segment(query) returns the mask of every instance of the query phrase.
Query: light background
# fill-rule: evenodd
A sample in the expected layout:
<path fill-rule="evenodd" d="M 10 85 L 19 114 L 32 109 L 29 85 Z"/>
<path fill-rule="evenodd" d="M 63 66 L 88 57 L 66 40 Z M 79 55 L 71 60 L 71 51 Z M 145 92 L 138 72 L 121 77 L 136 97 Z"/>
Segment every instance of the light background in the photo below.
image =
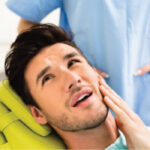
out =
<path fill-rule="evenodd" d="M 5 4 L 6 2 L 6 0 L 0 0 L 0 80 L 4 78 L 5 78 L 4 73 L 4 62 L 6 55 L 10 48 L 11 43 L 14 41 L 17 35 L 17 26 L 19 21 L 19 17 L 8 9 Z M 59 24 L 59 19 L 60 9 L 57 9 L 54 11 L 41 21 L 43 22 L 41 23 L 53 23 L 57 25 Z"/>

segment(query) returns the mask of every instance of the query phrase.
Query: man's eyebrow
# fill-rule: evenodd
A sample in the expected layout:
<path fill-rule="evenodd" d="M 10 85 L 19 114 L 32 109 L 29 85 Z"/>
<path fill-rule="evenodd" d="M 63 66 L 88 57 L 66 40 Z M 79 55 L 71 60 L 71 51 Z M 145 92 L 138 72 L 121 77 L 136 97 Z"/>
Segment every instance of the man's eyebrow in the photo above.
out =
<path fill-rule="evenodd" d="M 70 53 L 64 56 L 63 60 L 64 58 L 64 60 L 67 59 L 71 58 L 75 56 L 80 56 L 75 52 L 71 52 L 73 53 Z"/>
<path fill-rule="evenodd" d="M 36 80 L 36 84 L 38 84 L 39 80 L 51 67 L 50 66 L 46 66 L 37 76 Z"/>

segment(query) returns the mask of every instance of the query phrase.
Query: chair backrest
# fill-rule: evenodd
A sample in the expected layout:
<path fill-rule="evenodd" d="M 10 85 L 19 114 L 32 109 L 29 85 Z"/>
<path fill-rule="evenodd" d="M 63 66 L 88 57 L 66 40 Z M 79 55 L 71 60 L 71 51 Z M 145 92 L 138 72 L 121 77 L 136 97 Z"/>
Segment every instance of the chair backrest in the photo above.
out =
<path fill-rule="evenodd" d="M 6 149 L 10 148 L 11 149 L 21 148 L 22 149 L 32 149 L 30 148 L 39 149 L 65 149 L 64 143 L 62 142 L 58 136 L 52 133 L 52 129 L 48 126 L 44 125 L 40 125 L 35 122 L 28 108 L 23 102 L 19 96 L 15 93 L 9 85 L 9 84 L 8 80 L 2 80 L 0 84 L 0 148 Z"/>

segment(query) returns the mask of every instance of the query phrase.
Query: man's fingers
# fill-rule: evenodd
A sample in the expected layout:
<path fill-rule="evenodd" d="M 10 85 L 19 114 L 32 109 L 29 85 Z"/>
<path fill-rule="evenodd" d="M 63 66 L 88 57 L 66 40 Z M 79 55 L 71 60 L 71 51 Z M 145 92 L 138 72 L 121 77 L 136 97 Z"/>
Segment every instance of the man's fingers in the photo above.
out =
<path fill-rule="evenodd" d="M 99 90 L 100 88 L 100 90 L 103 95 L 103 96 L 107 96 L 113 100 L 113 102 L 118 103 L 122 102 L 120 100 L 120 99 L 115 96 L 111 91 L 112 90 L 108 90 L 104 85 L 100 85 Z"/>
<path fill-rule="evenodd" d="M 148 64 L 143 67 L 139 69 L 135 72 L 135 75 L 139 76 L 137 75 L 143 75 L 147 73 L 148 72 L 150 72 L 150 64 Z"/>
<path fill-rule="evenodd" d="M 113 106 L 115 107 L 115 105 L 118 107 L 124 112 L 131 118 L 133 119 L 135 115 L 134 114 L 134 113 L 128 106 L 119 96 L 117 97 L 109 91 L 102 85 L 100 86 L 100 90 L 104 96 L 109 97 L 110 100 L 111 98 L 111 102 L 112 101 L 114 105 L 112 106 L 111 105 L 111 110 Z"/>
<path fill-rule="evenodd" d="M 104 96 L 108 96 L 114 103 L 115 104 L 123 111 L 124 111 L 133 121 L 136 115 L 122 99 L 119 95 L 116 94 L 118 93 L 114 93 L 116 92 L 112 90 L 106 83 L 102 77 L 99 77 L 100 86 L 99 87 L 100 90 L 103 95 Z"/>
<path fill-rule="evenodd" d="M 100 87 L 102 85 L 112 94 L 118 98 L 120 98 L 120 96 L 115 93 L 106 83 L 104 79 L 100 76 L 99 77 L 99 81 Z"/>
<path fill-rule="evenodd" d="M 127 124 L 125 123 L 130 123 L 131 121 L 130 117 L 119 107 L 107 96 L 104 97 L 104 102 L 106 103 L 109 108 L 111 108 L 114 113 L 115 113 L 117 117 L 120 121 L 119 122 L 123 125 Z"/>

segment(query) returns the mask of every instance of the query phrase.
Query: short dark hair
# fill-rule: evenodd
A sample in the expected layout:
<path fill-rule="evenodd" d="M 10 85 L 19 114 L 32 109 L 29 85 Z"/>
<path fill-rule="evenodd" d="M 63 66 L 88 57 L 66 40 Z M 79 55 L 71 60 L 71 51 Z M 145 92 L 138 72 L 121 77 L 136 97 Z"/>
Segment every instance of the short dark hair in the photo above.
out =
<path fill-rule="evenodd" d="M 10 85 L 23 100 L 26 104 L 34 105 L 34 106 L 38 107 L 30 92 L 24 76 L 25 71 L 28 64 L 32 58 L 40 52 L 42 48 L 58 43 L 62 43 L 67 44 L 79 50 L 76 45 L 73 41 L 70 32 L 68 32 L 68 33 L 61 28 L 55 25 L 49 24 L 39 24 L 34 26 L 17 36 L 16 40 L 14 42 L 11 46 L 11 50 L 8 54 L 5 61 L 5 72 L 8 78 Z"/>

